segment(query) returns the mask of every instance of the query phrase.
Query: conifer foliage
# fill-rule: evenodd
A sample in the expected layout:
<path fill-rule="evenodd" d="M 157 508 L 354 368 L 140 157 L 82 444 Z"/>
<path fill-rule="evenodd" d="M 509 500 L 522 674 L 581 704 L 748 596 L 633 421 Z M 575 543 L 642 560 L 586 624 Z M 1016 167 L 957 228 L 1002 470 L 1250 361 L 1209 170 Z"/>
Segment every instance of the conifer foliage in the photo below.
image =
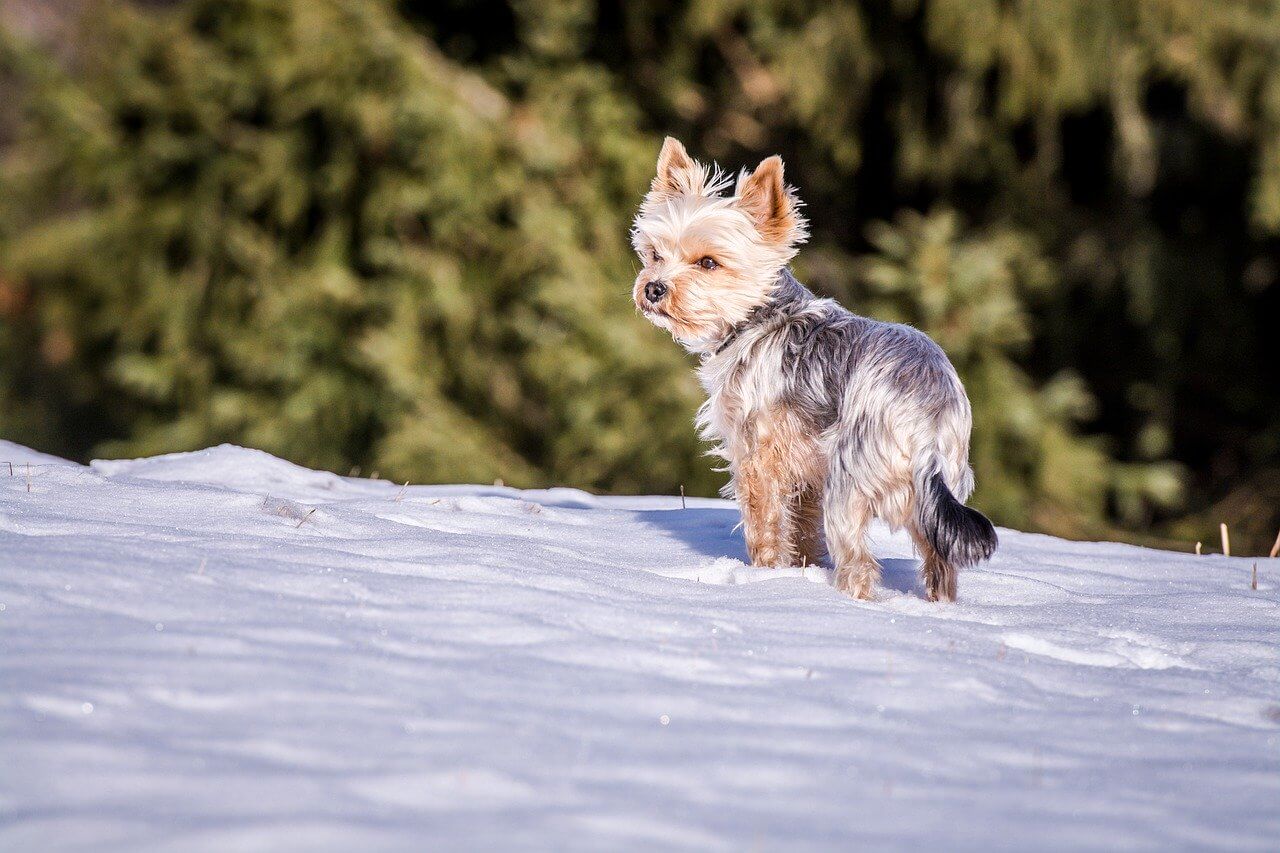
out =
<path fill-rule="evenodd" d="M 344 473 L 354 465 L 400 479 L 569 483 L 625 489 L 711 488 L 688 424 L 696 393 L 682 358 L 631 319 L 627 220 L 606 192 L 624 184 L 643 189 L 649 153 L 643 139 L 606 148 L 519 108 L 477 77 L 452 66 L 377 3 L 330 0 L 201 0 L 164 16 L 104 7 L 78 69 L 69 77 L 30 56 L 29 122 L 5 166 L 4 268 L 18 307 L 5 340 L 4 390 L 35 387 L 3 415 L 6 434 L 52 448 L 90 436 L 77 453 L 148 454 L 235 441 Z M 603 190 L 593 179 L 613 175 Z"/>
<path fill-rule="evenodd" d="M 975 405 L 976 504 L 1000 522 L 1071 535 L 1117 535 L 1116 527 L 1205 539 L 1223 519 L 1262 549 L 1280 522 L 1280 336 L 1280 13 L 1275 4 L 1170 0 L 1002 2 L 995 0 L 639 0 L 627 3 L 550 0 L 186 0 L 161 7 L 93 3 L 74 50 L 44 51 L 0 30 L 0 84 L 18 95 L 0 113 L 0 432 L 63 454 L 143 454 L 238 441 L 312 465 L 411 479 L 575 485 L 608 490 L 710 493 L 718 483 L 689 425 L 699 397 L 687 357 L 631 311 L 627 228 L 665 132 L 732 169 L 781 152 L 814 227 L 796 268 L 801 279 L 857 311 L 916 324 L 940 341 L 958 365 Z"/>

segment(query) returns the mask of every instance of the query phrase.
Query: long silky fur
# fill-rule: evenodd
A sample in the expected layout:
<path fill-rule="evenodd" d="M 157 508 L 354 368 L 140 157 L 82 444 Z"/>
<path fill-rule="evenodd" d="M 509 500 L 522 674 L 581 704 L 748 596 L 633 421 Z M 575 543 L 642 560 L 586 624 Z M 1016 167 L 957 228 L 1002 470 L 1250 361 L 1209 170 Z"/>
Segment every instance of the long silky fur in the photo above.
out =
<path fill-rule="evenodd" d="M 702 360 L 697 372 L 708 398 L 697 414 L 697 428 L 727 462 L 732 479 L 726 491 L 742 504 L 753 562 L 794 560 L 795 497 L 821 501 L 826 544 L 836 564 L 838 585 L 858 597 L 869 597 L 880 568 L 864 544 L 866 525 L 873 516 L 910 530 L 925 559 L 923 569 L 931 599 L 954 599 L 956 570 L 992 556 L 997 544 L 995 530 L 985 516 L 963 505 L 975 485 L 967 454 L 973 418 L 964 388 L 943 350 L 917 329 L 855 315 L 830 299 L 818 298 L 793 277 L 787 266 L 807 232 L 791 188 L 764 191 L 776 221 L 760 223 L 759 207 L 743 209 L 745 175 L 738 179 L 734 196 L 720 196 L 726 182 L 697 164 L 663 179 L 663 160 L 690 163 L 679 144 L 668 139 L 653 190 L 636 219 L 632 240 L 647 265 L 636 279 L 636 305 Z M 728 270 L 722 276 L 690 268 L 698 250 L 680 259 L 681 246 L 712 246 Z M 674 292 L 659 307 L 645 304 L 644 285 L 653 280 L 669 281 Z M 791 533 L 752 530 L 766 523 L 790 527 Z M 773 181 L 781 180 L 781 162 L 767 163 L 774 172 Z"/>
<path fill-rule="evenodd" d="M 998 537 L 992 524 L 985 516 L 959 502 L 951 493 L 941 475 L 935 472 L 928 478 L 923 498 L 917 504 L 918 519 L 922 529 L 937 553 L 947 562 L 959 568 L 968 567 L 990 558 L 998 547 Z"/>

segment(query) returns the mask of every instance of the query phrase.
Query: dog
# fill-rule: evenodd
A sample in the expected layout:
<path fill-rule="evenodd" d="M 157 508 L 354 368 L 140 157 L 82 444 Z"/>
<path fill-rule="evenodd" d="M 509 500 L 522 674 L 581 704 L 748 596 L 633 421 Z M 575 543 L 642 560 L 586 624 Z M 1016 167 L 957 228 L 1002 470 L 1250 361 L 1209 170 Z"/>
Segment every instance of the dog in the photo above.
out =
<path fill-rule="evenodd" d="M 731 480 L 724 493 L 738 501 L 751 564 L 771 568 L 819 562 L 825 549 L 834 567 L 836 588 L 859 599 L 872 599 L 881 570 L 865 539 L 873 517 L 909 531 L 922 560 L 922 578 L 930 601 L 954 601 L 958 570 L 989 558 L 998 545 L 995 529 L 985 516 L 964 504 L 975 486 L 967 455 L 973 418 L 967 396 L 953 365 L 938 345 L 913 327 L 876 321 L 847 311 L 832 300 L 817 297 L 795 279 L 788 266 L 809 234 L 795 190 L 784 182 L 783 160 L 774 155 L 734 180 L 693 160 L 679 141 L 668 136 L 658 157 L 656 175 L 635 219 L 630 238 L 642 264 L 632 295 L 640 313 L 701 359 L 697 374 L 708 397 L 697 413 L 697 428 L 727 462 Z"/>

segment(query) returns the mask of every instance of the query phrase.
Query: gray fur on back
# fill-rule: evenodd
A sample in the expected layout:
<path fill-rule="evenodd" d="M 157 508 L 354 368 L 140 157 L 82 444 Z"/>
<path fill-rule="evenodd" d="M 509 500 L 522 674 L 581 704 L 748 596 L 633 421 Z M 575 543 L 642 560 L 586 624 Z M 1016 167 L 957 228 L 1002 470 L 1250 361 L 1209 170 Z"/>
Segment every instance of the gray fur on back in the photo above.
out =
<path fill-rule="evenodd" d="M 815 429 L 824 430 L 837 420 L 843 399 L 853 386 L 849 380 L 860 372 L 877 374 L 887 387 L 927 407 L 939 409 L 963 394 L 947 356 L 928 336 L 910 326 L 882 322 L 854 314 L 832 300 L 820 299 L 795 279 L 789 270 L 782 270 L 771 301 L 761 306 L 723 342 L 716 354 L 745 357 L 769 337 L 780 340 L 780 398 L 804 414 Z"/>
<path fill-rule="evenodd" d="M 989 557 L 996 547 L 995 531 L 985 517 L 962 504 L 972 492 L 973 476 L 967 460 L 972 415 L 965 391 L 950 361 L 938 345 L 917 329 L 858 316 L 829 299 L 817 298 L 784 269 L 771 295 L 704 356 L 698 374 L 709 397 L 699 412 L 698 423 L 704 437 L 719 442 L 717 450 L 728 462 L 736 484 L 741 466 L 780 415 L 803 424 L 800 442 L 811 442 L 821 474 L 819 490 L 828 547 L 836 551 L 837 561 L 872 566 L 862 541 L 867 520 L 876 516 L 895 528 L 905 526 L 939 558 L 925 557 L 932 596 L 954 599 L 955 569 Z M 854 590 L 866 592 L 865 574 Z"/>

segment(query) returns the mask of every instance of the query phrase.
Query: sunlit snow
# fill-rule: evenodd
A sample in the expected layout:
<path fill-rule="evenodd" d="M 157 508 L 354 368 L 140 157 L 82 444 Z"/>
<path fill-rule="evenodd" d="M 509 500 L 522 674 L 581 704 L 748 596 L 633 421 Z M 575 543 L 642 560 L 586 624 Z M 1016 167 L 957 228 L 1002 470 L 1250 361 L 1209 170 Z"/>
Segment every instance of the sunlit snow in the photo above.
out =
<path fill-rule="evenodd" d="M 962 573 L 957 605 L 924 602 L 908 540 L 878 529 L 874 546 L 887 571 L 880 601 L 854 602 L 829 587 L 824 569 L 748 569 L 732 503 L 674 497 L 598 498 L 578 491 L 409 486 L 309 471 L 260 452 L 225 446 L 189 454 L 79 466 L 0 441 L 0 849 L 148 847 L 152 849 L 587 848 L 809 849 L 830 847 L 1045 848 L 1091 847 L 1276 849 L 1280 820 L 1280 561 L 1259 559 L 1259 589 L 1249 588 L 1253 559 L 1183 554 L 1001 531 L 1002 548 L 991 564 Z"/>

